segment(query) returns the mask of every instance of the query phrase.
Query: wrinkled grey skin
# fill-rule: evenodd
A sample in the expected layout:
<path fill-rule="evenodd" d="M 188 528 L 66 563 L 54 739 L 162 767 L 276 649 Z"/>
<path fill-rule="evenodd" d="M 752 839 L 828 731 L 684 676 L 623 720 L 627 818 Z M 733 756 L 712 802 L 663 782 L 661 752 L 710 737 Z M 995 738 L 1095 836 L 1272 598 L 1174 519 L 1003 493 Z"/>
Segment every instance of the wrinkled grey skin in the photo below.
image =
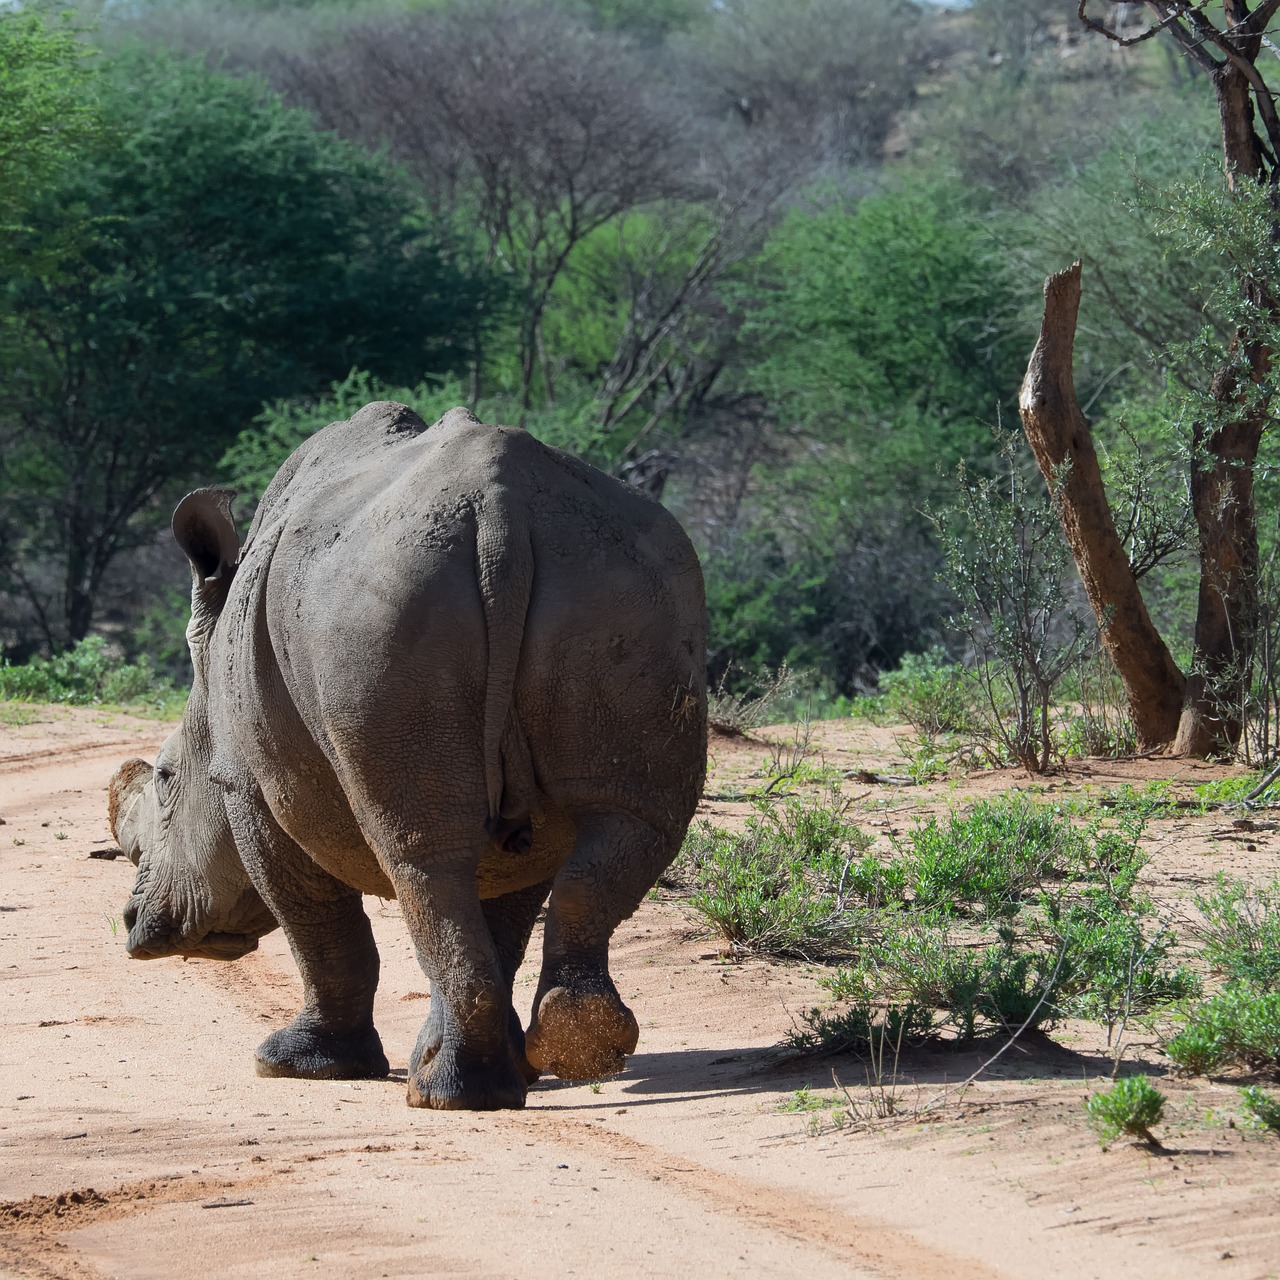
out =
<path fill-rule="evenodd" d="M 429 1014 L 410 1060 L 409 1103 L 441 1108 L 519 1107 L 539 1069 L 580 1080 L 619 1070 L 639 1031 L 608 974 L 608 941 L 677 853 L 703 784 L 706 736 L 704 595 L 697 558 L 677 523 L 655 502 L 518 430 L 484 425 L 457 409 L 429 429 L 405 406 L 379 402 L 309 438 L 283 466 L 264 497 L 241 552 L 224 490 L 197 490 L 177 507 L 173 532 L 193 565 L 192 690 L 182 723 L 150 765 L 126 761 L 109 788 L 112 830 L 139 870 L 125 914 L 131 956 L 191 955 L 235 959 L 279 923 L 301 970 L 306 1000 L 297 1019 L 258 1047 L 259 1073 L 317 1078 L 384 1077 L 389 1067 L 371 1017 L 379 962 L 360 894 L 396 896 L 433 991 Z M 510 1005 L 513 980 L 542 904 L 547 903 L 543 963 L 527 1037 Z"/>

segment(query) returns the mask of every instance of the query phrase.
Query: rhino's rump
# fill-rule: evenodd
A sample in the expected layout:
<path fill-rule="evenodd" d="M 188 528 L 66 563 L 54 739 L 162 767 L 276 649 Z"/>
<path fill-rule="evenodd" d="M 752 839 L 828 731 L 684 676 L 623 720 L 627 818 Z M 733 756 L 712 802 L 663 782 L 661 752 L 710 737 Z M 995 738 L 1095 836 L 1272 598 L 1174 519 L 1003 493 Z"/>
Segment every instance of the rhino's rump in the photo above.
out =
<path fill-rule="evenodd" d="M 242 614 L 261 634 L 248 661 L 264 715 L 275 722 L 276 759 L 255 752 L 266 798 L 295 839 L 334 874 L 363 888 L 384 878 L 358 833 L 394 830 L 404 857 L 472 846 L 487 831 L 492 845 L 477 869 L 485 896 L 544 879 L 563 858 L 574 812 L 621 808 L 665 831 L 686 824 L 700 788 L 705 724 L 691 708 L 702 692 L 703 601 L 696 559 L 679 527 L 662 508 L 520 432 L 482 426 L 466 415 L 451 415 L 427 432 L 387 431 L 384 444 L 344 461 L 342 432 L 308 442 L 308 458 L 255 522 L 255 541 L 270 558 L 255 600 L 245 600 Z"/>

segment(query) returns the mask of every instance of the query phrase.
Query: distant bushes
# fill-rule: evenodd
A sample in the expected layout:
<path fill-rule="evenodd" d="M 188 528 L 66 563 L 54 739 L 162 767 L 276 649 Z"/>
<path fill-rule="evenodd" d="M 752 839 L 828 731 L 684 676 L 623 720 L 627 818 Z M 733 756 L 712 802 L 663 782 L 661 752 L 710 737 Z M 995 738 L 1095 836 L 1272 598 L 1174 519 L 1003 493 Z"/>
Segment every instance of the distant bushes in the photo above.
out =
<path fill-rule="evenodd" d="M 168 679 L 158 673 L 144 654 L 136 663 L 128 663 L 112 655 L 105 639 L 92 635 L 65 652 L 48 659 L 37 657 L 22 665 L 0 662 L 0 699 L 80 705 L 107 704 L 147 704 L 159 710 L 179 711 L 184 695 Z"/>

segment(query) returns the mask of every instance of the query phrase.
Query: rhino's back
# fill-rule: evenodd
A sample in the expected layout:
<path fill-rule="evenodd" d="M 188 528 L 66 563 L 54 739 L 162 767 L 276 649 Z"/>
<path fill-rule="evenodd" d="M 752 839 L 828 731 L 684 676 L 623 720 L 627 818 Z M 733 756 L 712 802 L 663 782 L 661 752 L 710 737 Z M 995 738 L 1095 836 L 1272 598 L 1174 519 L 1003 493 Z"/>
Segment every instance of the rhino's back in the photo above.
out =
<path fill-rule="evenodd" d="M 482 424 L 465 409 L 454 409 L 429 428 L 409 408 L 392 402 L 377 402 L 309 437 L 284 464 L 262 499 L 246 548 L 280 523 L 287 524 L 291 541 L 333 545 L 344 538 L 355 560 L 367 552 L 403 559 L 406 572 L 413 574 L 414 551 L 485 506 L 499 514 L 500 496 L 509 512 L 527 512 L 530 530 L 556 565 L 618 551 L 633 564 L 647 561 L 701 590 L 697 558 L 679 524 L 659 503 L 575 458 L 540 442 L 522 429 Z M 578 582 L 579 590 L 591 591 L 591 582 Z"/>

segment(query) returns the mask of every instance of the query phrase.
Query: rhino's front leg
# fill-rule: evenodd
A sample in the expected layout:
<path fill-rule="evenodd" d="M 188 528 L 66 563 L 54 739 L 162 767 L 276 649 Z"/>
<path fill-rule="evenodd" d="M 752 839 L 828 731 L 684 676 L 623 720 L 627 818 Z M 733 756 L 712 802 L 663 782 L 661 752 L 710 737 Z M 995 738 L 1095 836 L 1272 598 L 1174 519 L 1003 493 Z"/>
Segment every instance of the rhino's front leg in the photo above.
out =
<path fill-rule="evenodd" d="M 608 971 L 608 947 L 614 929 L 634 912 L 676 852 L 658 831 L 625 813 L 593 813 L 581 817 L 572 855 L 555 879 L 546 919 L 543 964 L 526 1041 L 528 1057 L 533 1066 L 568 1080 L 590 1080 L 618 1072 L 638 1043 L 638 1024 L 630 1009 L 623 1003 Z"/>
<path fill-rule="evenodd" d="M 427 865 L 403 864 L 390 871 L 421 965 L 432 984 L 432 1008 L 416 1047 L 408 1086 L 409 1105 L 442 1109 L 484 1110 L 523 1107 L 528 1086 L 514 1052 L 510 1026 L 510 985 L 477 895 L 474 854 L 451 858 L 432 858 Z"/>
<path fill-rule="evenodd" d="M 325 1079 L 385 1078 L 390 1068 L 373 1021 L 373 1003 L 379 977 L 379 956 L 359 892 L 325 872 L 281 829 L 255 788 L 248 784 L 229 788 L 224 794 L 228 815 L 248 875 L 285 932 L 302 979 L 305 1003 L 295 1021 L 270 1036 L 256 1050 L 256 1068 L 259 1075 Z"/>

